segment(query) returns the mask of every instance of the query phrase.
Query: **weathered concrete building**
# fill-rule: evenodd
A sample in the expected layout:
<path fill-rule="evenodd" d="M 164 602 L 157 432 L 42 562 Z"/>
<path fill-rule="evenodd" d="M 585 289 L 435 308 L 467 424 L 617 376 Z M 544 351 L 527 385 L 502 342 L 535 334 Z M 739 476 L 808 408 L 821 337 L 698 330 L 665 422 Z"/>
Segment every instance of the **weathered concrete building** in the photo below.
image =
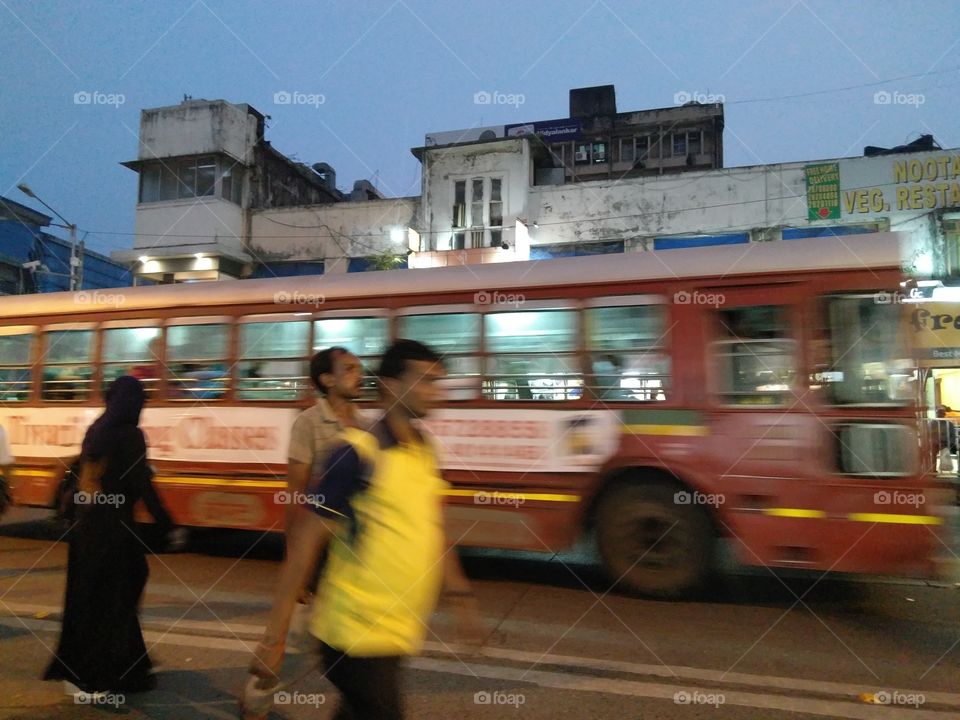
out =
<path fill-rule="evenodd" d="M 536 184 L 553 184 L 659 175 L 723 167 L 723 142 L 724 115 L 722 103 L 702 104 L 696 102 L 665 108 L 624 112 L 618 112 L 614 85 L 570 89 L 569 94 L 569 114 L 567 118 L 430 133 L 426 135 L 425 146 L 430 148 L 488 140 L 528 136 L 537 138 L 547 151 L 539 160 L 532 181 Z M 476 103 L 485 98 L 475 98 Z"/>
<path fill-rule="evenodd" d="M 136 244 L 129 256 L 151 255 L 138 273 L 163 280 L 265 276 L 459 264 L 774 241 L 890 230 L 909 231 L 913 240 L 910 262 L 920 274 L 960 274 L 960 150 L 939 150 L 931 140 L 871 156 L 731 168 L 722 168 L 722 106 L 687 105 L 644 113 L 615 114 L 611 87 L 571 91 L 571 113 L 581 116 L 571 127 L 584 136 L 565 140 L 562 121 L 427 134 L 425 145 L 412 150 L 423 166 L 420 196 L 386 199 L 363 180 L 348 194 L 337 190 L 334 169 L 320 163 L 309 168 L 277 154 L 263 138 L 262 116 L 250 107 L 217 101 L 200 107 L 194 103 L 144 112 L 140 158 L 130 165 L 142 173 Z M 699 146 L 686 143 L 687 159 L 657 150 L 657 163 L 635 160 L 626 170 L 622 151 L 582 172 L 564 149 L 579 141 L 613 143 L 648 122 L 656 121 L 657 146 L 668 142 L 666 133 L 700 124 Z M 176 200 L 164 194 L 170 166 L 178 167 Z M 168 125 L 180 127 L 187 137 L 181 138 Z"/>
<path fill-rule="evenodd" d="M 265 117 L 249 105 L 235 105 L 219 99 L 213 101 L 185 99 L 180 105 L 143 110 L 141 116 L 138 158 L 123 164 L 139 173 L 140 177 L 133 250 L 116 253 L 114 258 L 131 263 L 137 278 L 161 282 L 225 279 L 247 276 L 256 259 L 249 253 L 250 213 L 255 210 L 338 202 L 343 199 L 326 168 L 311 169 L 280 154 L 264 139 Z"/>
<path fill-rule="evenodd" d="M 408 249 L 420 246 L 416 229 L 419 225 L 420 198 L 365 199 L 360 193 L 357 200 L 331 204 L 258 210 L 251 214 L 250 250 L 261 261 L 252 274 L 262 277 L 302 274 L 307 270 L 317 273 L 338 273 L 403 267 L 407 265 Z"/>

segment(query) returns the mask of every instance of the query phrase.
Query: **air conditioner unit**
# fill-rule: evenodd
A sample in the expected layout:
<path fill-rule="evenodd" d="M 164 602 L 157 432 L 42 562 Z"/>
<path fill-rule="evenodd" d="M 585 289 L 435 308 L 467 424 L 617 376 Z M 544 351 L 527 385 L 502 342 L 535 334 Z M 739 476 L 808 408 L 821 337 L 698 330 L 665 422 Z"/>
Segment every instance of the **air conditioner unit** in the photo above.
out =
<path fill-rule="evenodd" d="M 484 247 L 484 240 L 485 230 L 481 228 L 470 229 L 470 243 L 469 247 L 476 248 Z"/>
<path fill-rule="evenodd" d="M 585 162 L 589 160 L 588 152 L 584 151 L 576 151 L 574 157 L 577 162 L 581 161 Z"/>

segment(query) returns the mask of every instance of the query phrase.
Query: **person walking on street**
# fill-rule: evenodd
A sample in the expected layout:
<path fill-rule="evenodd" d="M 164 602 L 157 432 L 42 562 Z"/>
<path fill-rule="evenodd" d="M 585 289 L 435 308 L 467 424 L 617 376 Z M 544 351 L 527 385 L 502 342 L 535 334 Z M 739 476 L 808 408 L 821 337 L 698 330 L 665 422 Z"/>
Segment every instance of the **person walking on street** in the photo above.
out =
<path fill-rule="evenodd" d="M 117 378 L 107 391 L 105 412 L 88 428 L 81 447 L 81 470 L 75 523 L 70 536 L 65 597 L 60 638 L 56 652 L 43 679 L 69 681 L 85 692 L 135 692 L 154 688 L 155 678 L 139 624 L 138 607 L 149 573 L 142 540 L 136 535 L 133 513 L 135 505 L 141 498 L 160 528 L 168 532 L 174 524 L 152 485 L 144 435 L 138 425 L 145 398 L 143 383 L 129 375 Z"/>
<path fill-rule="evenodd" d="M 357 412 L 356 403 L 363 380 L 363 366 L 358 357 L 344 347 L 331 347 L 316 353 L 310 361 L 310 379 L 319 395 L 315 404 L 298 415 L 290 431 L 290 444 L 287 454 L 286 533 L 289 539 L 294 524 L 305 510 L 303 504 L 310 475 L 315 467 L 322 467 L 331 449 L 345 428 L 361 426 L 362 421 Z M 319 560 L 303 587 L 292 615 L 287 640 L 287 647 L 305 651 L 309 649 L 309 634 L 307 630 L 313 593 L 317 586 L 321 564 Z M 301 652 L 290 668 L 284 668 L 287 674 L 295 676 L 306 669 L 304 663 L 317 665 L 308 652 Z M 259 702 L 263 703 L 271 698 L 265 697 Z"/>
<path fill-rule="evenodd" d="M 307 497 L 316 499 L 293 528 L 265 634 L 252 659 L 250 672 L 264 683 L 275 683 L 282 665 L 287 627 L 298 595 L 322 548 L 330 541 L 329 558 L 320 581 L 310 627 L 329 680 L 339 689 L 342 701 L 335 716 L 338 720 L 397 720 L 403 717 L 399 674 L 403 658 L 418 653 L 428 631 L 428 622 L 442 591 L 451 599 L 461 637 L 478 644 L 484 635 L 481 617 L 443 518 L 443 492 L 447 485 L 440 475 L 435 452 L 414 421 L 428 416 L 438 401 L 443 370 L 440 357 L 425 345 L 411 340 L 398 340 L 385 352 L 379 371 L 380 393 L 386 412 L 368 431 L 348 427 L 342 434 L 342 442 L 332 450 L 321 472 L 314 472 L 307 486 Z"/>
<path fill-rule="evenodd" d="M 357 356 L 342 347 L 332 347 L 316 353 L 310 361 L 310 378 L 319 395 L 315 404 L 298 415 L 292 427 L 288 451 L 287 491 L 290 497 L 304 494 L 313 468 L 324 461 L 330 448 L 344 428 L 358 425 L 359 421 L 355 401 L 359 398 L 363 376 L 362 364 Z M 288 507 L 285 526 L 288 532 L 301 507 L 292 501 Z"/>

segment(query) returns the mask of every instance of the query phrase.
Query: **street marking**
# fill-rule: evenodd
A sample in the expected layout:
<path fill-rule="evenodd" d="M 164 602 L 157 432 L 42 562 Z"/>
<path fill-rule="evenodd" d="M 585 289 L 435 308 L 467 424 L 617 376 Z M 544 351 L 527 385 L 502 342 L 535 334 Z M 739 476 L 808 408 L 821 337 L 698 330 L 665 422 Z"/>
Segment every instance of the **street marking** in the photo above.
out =
<path fill-rule="evenodd" d="M 836 700 L 822 701 L 786 696 L 726 691 L 723 686 L 748 686 L 772 692 L 804 692 L 854 699 L 862 693 L 877 690 L 874 686 L 742 673 L 731 673 L 705 668 L 657 665 L 576 656 L 547 654 L 502 648 L 485 647 L 473 652 L 465 646 L 428 641 L 423 645 L 426 652 L 451 656 L 457 660 L 428 657 L 413 658 L 412 666 L 431 671 L 430 663 L 442 663 L 450 669 L 435 671 L 468 674 L 460 660 L 469 664 L 479 658 L 549 666 L 605 671 L 669 679 L 671 684 L 588 676 L 558 671 L 545 671 L 497 666 L 473 666 L 479 676 L 574 690 L 586 690 L 644 697 L 672 697 L 677 690 L 723 693 L 729 703 L 854 719 L 891 718 L 898 716 L 884 714 L 884 706 L 869 705 L 867 714 L 848 714 L 859 712 L 860 706 Z M 145 639 L 166 644 L 208 648 L 249 653 L 266 628 L 261 625 L 182 620 L 171 626 L 168 618 L 146 614 L 141 617 L 145 627 L 174 628 L 169 632 L 144 630 Z M 39 612 L 62 613 L 62 607 L 4 601 L 2 605 L 23 618 L 24 623 L 40 623 L 32 629 L 57 630 L 59 621 L 37 620 L 32 617 Z M 898 693 L 923 695 L 927 704 L 960 707 L 960 694 L 927 690 L 896 689 Z M 177 631 L 191 629 L 252 635 L 250 639 L 188 635 Z M 910 717 L 923 718 L 956 717 L 956 712 L 950 713 L 910 709 Z M 766 704 L 732 701 L 733 696 L 762 699 Z M 605 689 L 599 686 L 585 687 L 593 682 L 618 684 L 616 689 Z M 788 705 L 789 703 L 827 703 L 829 711 L 816 709 L 819 705 Z M 683 685 L 684 681 L 717 685 L 697 688 Z M 531 679 L 542 674 L 555 684 L 544 684 Z M 0 623 L 11 624 L 1 614 Z"/>
<path fill-rule="evenodd" d="M 528 683 L 543 687 L 565 690 L 595 692 L 674 701 L 674 696 L 678 691 L 723 694 L 725 704 L 797 713 L 805 713 L 834 718 L 849 718 L 855 720 L 866 720 L 903 718 L 905 712 L 912 718 L 928 718 L 932 720 L 943 720 L 956 717 L 956 713 L 860 704 L 849 702 L 753 693 L 714 687 L 687 687 L 675 684 L 652 683 L 629 680 L 588 677 L 563 673 L 474 664 L 468 659 L 446 660 L 418 657 L 409 662 L 410 667 L 421 670 L 493 679 L 515 683 Z"/>

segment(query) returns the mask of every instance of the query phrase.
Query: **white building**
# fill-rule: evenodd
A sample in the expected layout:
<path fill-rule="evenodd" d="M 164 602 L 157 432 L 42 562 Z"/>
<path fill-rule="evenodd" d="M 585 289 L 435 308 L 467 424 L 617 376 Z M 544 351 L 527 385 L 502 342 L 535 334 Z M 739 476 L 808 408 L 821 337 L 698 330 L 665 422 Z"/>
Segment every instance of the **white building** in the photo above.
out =
<path fill-rule="evenodd" d="M 673 248 L 785 240 L 801 241 L 806 237 L 894 230 L 912 232 L 911 265 L 921 274 L 960 274 L 960 150 L 938 150 L 928 135 L 912 145 L 874 156 L 730 168 L 699 169 L 688 163 L 672 172 L 668 164 L 627 173 L 602 172 L 595 181 L 572 175 L 555 138 L 548 140 L 537 128 L 510 136 L 500 127 L 428 135 L 426 145 L 412 150 L 422 163 L 421 196 L 383 199 L 369 183 L 358 182 L 350 195 L 337 190 L 333 169 L 320 163 L 309 168 L 279 155 L 263 138 L 263 116 L 250 106 L 202 101 L 143 112 L 140 157 L 128 165 L 142 174 L 134 251 L 119 254 L 132 261 L 146 256 L 137 273 L 152 279 L 169 281 L 463 264 L 610 252 L 666 251 Z M 699 120 L 714 123 L 718 115 L 712 110 Z M 692 118 L 690 105 L 681 107 Z"/>
<path fill-rule="evenodd" d="M 138 159 L 123 164 L 140 174 L 133 250 L 114 253 L 114 259 L 132 264 L 136 278 L 162 282 L 226 279 L 247 276 L 258 261 L 250 252 L 251 211 L 296 205 L 312 205 L 343 200 L 335 185 L 330 167 L 319 164 L 312 169 L 288 159 L 271 147 L 264 137 L 264 116 L 248 105 L 236 105 L 220 100 L 211 101 L 186 99 L 178 105 L 141 111 Z"/>

